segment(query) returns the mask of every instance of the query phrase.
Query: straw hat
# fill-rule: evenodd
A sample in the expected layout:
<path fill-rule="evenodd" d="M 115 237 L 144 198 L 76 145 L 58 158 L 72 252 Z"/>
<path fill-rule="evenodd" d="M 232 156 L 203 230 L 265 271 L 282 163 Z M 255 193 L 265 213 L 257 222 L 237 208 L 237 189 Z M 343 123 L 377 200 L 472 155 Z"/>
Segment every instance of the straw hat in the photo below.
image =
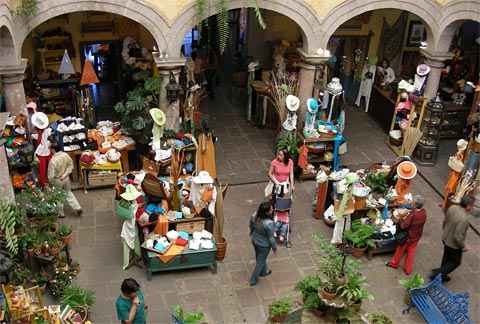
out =
<path fill-rule="evenodd" d="M 298 110 L 300 103 L 300 102 L 299 98 L 293 95 L 288 95 L 286 98 L 286 106 L 289 111 L 294 112 Z"/>
<path fill-rule="evenodd" d="M 345 177 L 345 183 L 348 185 L 357 182 L 359 180 L 359 176 L 355 173 L 353 172 L 349 172 Z"/>
<path fill-rule="evenodd" d="M 397 168 L 397 173 L 400 178 L 405 179 L 410 179 L 414 178 L 417 173 L 417 169 L 416 165 L 412 162 L 408 161 L 403 161 L 405 162 L 400 163 Z"/>
<path fill-rule="evenodd" d="M 164 112 L 158 108 L 151 108 L 149 112 L 153 119 L 153 120 L 157 125 L 162 126 L 164 125 L 166 121 L 166 117 Z"/>
<path fill-rule="evenodd" d="M 123 199 L 130 201 L 137 199 L 138 197 L 142 195 L 135 187 L 134 185 L 130 184 L 126 187 L 126 188 L 125 192 L 120 195 Z"/>
<path fill-rule="evenodd" d="M 49 121 L 48 117 L 45 113 L 41 112 L 37 112 L 33 114 L 31 119 L 32 123 L 36 128 L 41 130 L 46 129 L 49 125 Z"/>
<path fill-rule="evenodd" d="M 209 174 L 207 171 L 200 171 L 198 176 L 193 177 L 192 181 L 196 184 L 209 184 L 213 183 L 213 179 Z"/>
<path fill-rule="evenodd" d="M 467 140 L 461 139 L 457 141 L 457 147 L 458 151 L 462 151 L 465 150 L 468 144 Z"/>

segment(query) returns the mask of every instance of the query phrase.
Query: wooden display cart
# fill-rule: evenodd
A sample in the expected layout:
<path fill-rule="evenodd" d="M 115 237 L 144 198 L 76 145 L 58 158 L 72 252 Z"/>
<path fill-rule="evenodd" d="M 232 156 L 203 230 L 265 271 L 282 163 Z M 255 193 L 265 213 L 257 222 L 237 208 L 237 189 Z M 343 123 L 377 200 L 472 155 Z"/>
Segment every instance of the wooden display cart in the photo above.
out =
<path fill-rule="evenodd" d="M 323 163 L 329 164 L 333 166 L 335 163 L 335 159 L 339 157 L 335 156 L 332 161 L 328 161 L 324 159 L 324 152 L 334 152 L 334 146 L 336 133 L 321 133 L 319 138 L 305 138 L 301 130 L 297 130 L 297 135 L 300 140 L 301 145 L 305 145 L 321 143 L 325 144 L 325 150 L 319 153 L 312 153 L 311 158 L 306 160 L 308 163 L 316 165 L 316 164 Z M 306 179 L 315 179 L 317 173 L 307 173 L 309 174 L 300 173 L 298 176 L 299 181 L 301 182 Z M 314 170 L 320 170 L 317 165 Z"/>
<path fill-rule="evenodd" d="M 30 288 L 25 289 L 21 286 L 2 285 L 2 289 L 7 305 L 7 315 L 9 318 L 9 324 L 18 321 L 25 323 L 38 323 L 39 321 L 49 323 L 51 321 L 48 309 L 44 309 L 44 306 L 39 286 L 35 286 Z"/>
<path fill-rule="evenodd" d="M 411 107 L 408 119 L 407 127 L 414 127 L 420 130 L 422 118 L 423 120 L 424 109 L 427 102 L 427 98 L 423 96 L 422 102 L 416 105 L 411 101 Z M 402 144 L 397 146 L 391 143 L 390 144 L 389 137 L 387 140 L 387 145 L 399 156 L 405 155 L 405 141 L 402 140 Z M 400 129 L 396 122 L 397 112 L 398 111 L 394 110 L 393 116 L 390 128 L 390 131 L 397 129 Z M 403 92 L 398 94 L 397 99 L 395 106 L 396 107 L 400 101 Z M 418 118 L 414 118 L 416 112 Z"/>

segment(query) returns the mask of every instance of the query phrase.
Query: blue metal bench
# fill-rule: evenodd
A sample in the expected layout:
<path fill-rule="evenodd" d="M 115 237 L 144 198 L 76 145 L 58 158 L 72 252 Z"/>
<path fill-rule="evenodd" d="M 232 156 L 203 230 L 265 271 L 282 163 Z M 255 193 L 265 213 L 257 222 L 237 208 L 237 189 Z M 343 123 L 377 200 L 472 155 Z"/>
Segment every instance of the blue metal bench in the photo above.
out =
<path fill-rule="evenodd" d="M 456 294 L 447 291 L 442 284 L 441 275 L 438 275 L 433 281 L 422 287 L 408 290 L 411 300 L 411 305 L 401 313 L 409 313 L 411 307 L 415 306 L 428 324 L 448 324 L 452 323 L 459 324 L 472 324 L 471 320 L 468 314 L 468 293 Z"/>

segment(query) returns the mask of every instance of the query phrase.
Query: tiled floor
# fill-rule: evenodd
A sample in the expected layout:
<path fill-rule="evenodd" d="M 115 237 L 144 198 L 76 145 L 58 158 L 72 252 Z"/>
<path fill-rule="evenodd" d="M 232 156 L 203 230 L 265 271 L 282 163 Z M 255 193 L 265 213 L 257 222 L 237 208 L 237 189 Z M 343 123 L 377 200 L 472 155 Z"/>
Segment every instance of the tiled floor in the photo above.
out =
<path fill-rule="evenodd" d="M 229 242 L 225 261 L 219 262 L 217 275 L 205 268 L 154 274 L 152 281 L 146 281 L 146 271 L 135 268 L 126 271 L 122 270 L 121 218 L 114 214 L 114 189 L 91 190 L 86 195 L 80 190 L 74 192 L 84 208 L 84 215 L 78 219 L 72 212 L 64 219 L 65 223 L 73 224 L 76 230 L 71 255 L 80 261 L 82 269 L 77 280 L 80 285 L 95 289 L 97 299 L 91 318 L 95 324 L 116 323 L 115 300 L 120 292 L 120 284 L 124 278 L 134 277 L 141 283 L 149 309 L 148 323 L 171 323 L 170 315 L 174 304 L 180 304 L 188 311 L 203 311 L 207 323 L 264 323 L 267 317 L 267 306 L 270 301 L 289 295 L 300 301 L 299 294 L 291 290 L 299 278 L 316 270 L 316 247 L 310 239 L 312 234 L 319 231 L 330 237 L 333 230 L 312 216 L 312 204 L 315 194 L 315 181 L 297 182 L 292 213 L 292 249 L 281 247 L 277 257 L 269 256 L 268 263 L 274 274 L 260 280 L 259 284 L 253 287 L 248 286 L 248 278 L 254 266 L 254 256 L 248 234 L 248 218 L 262 200 L 268 166 L 275 153 L 275 134 L 273 130 L 253 127 L 246 120 L 245 106 L 232 106 L 226 93 L 217 89 L 216 101 L 202 101 L 202 112 L 209 115 L 219 140 L 215 145 L 218 177 L 221 182 L 230 184 L 225 203 L 225 236 Z M 428 217 L 423 237 L 418 246 L 413 271 L 427 278 L 429 270 L 439 265 L 443 248 L 439 235 L 443 214 L 439 207 L 442 198 L 424 179 L 424 176 L 441 191 L 448 173 L 445 160 L 430 168 L 420 168 L 421 176 L 415 177 L 412 190 L 413 194 L 423 194 L 427 199 L 426 206 Z M 391 315 L 395 323 L 423 323 L 422 318 L 414 308 L 409 314 L 402 315 L 404 290 L 397 281 L 407 277 L 402 269 L 392 269 L 384 266 L 392 254 L 375 255 L 370 261 L 362 257 L 363 273 L 367 276 L 368 290 L 376 300 L 363 302 L 367 311 L 382 310 Z M 341 159 L 341 163 L 354 170 L 381 161 L 393 162 L 397 156 L 385 145 L 386 135 L 361 111 L 347 107 L 346 131 L 344 135 L 348 142 L 348 151 Z M 480 323 L 480 300 L 478 292 L 480 285 L 480 264 L 478 236 L 471 230 L 466 241 L 473 249 L 464 255 L 462 266 L 452 274 L 452 281 L 444 284 L 451 292 L 470 292 L 470 315 L 474 323 Z M 441 147 L 441 155 L 450 156 L 453 142 L 449 141 L 447 148 Z M 47 302 L 54 302 L 47 296 Z"/>

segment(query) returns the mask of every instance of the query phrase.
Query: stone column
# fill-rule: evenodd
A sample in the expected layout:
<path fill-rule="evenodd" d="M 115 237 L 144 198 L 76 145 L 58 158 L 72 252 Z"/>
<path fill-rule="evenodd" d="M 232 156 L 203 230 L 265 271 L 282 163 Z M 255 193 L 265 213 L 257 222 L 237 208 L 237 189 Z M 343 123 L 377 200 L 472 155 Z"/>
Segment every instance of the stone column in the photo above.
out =
<path fill-rule="evenodd" d="M 160 76 L 163 78 L 162 85 L 160 89 L 160 93 L 159 108 L 165 113 L 166 117 L 166 122 L 164 126 L 165 130 L 169 129 L 178 132 L 179 130 L 179 110 L 180 104 L 179 100 L 174 102 L 170 103 L 166 96 L 166 87 L 170 81 L 170 72 L 172 72 L 177 83 L 179 82 L 179 76 L 181 69 L 185 65 L 186 59 L 184 58 L 176 58 L 170 59 L 166 61 L 161 60 L 157 57 L 155 57 L 155 63 L 159 71 Z"/>
<path fill-rule="evenodd" d="M 21 113 L 28 116 L 28 112 L 26 106 L 24 89 L 23 85 L 24 73 L 27 63 L 27 59 L 22 59 L 21 63 L 16 66 L 8 66 L 0 67 L 0 77 L 3 84 L 6 111 L 11 113 L 9 115 L 17 115 Z M 10 176 L 4 143 L 4 139 L 0 139 L 0 186 L 3 196 L 6 201 L 13 202 L 15 201 L 13 187 Z M 27 122 L 27 129 L 31 129 L 30 128 Z"/>
<path fill-rule="evenodd" d="M 298 118 L 297 125 L 297 129 L 303 129 L 304 119 L 305 121 L 306 105 L 306 100 L 312 96 L 316 67 L 321 64 L 327 61 L 331 57 L 322 55 L 307 53 L 301 49 L 297 50 L 300 55 L 302 59 L 300 66 L 299 85 L 298 96 L 300 100 L 300 107 L 297 113 Z"/>
<path fill-rule="evenodd" d="M 425 63 L 432 69 L 428 75 L 427 83 L 424 92 L 424 96 L 430 100 L 435 97 L 437 93 L 441 75 L 441 71 L 444 66 L 444 61 L 451 59 L 455 54 L 451 53 L 429 51 L 426 49 L 420 49 L 420 53 L 426 58 Z"/>

